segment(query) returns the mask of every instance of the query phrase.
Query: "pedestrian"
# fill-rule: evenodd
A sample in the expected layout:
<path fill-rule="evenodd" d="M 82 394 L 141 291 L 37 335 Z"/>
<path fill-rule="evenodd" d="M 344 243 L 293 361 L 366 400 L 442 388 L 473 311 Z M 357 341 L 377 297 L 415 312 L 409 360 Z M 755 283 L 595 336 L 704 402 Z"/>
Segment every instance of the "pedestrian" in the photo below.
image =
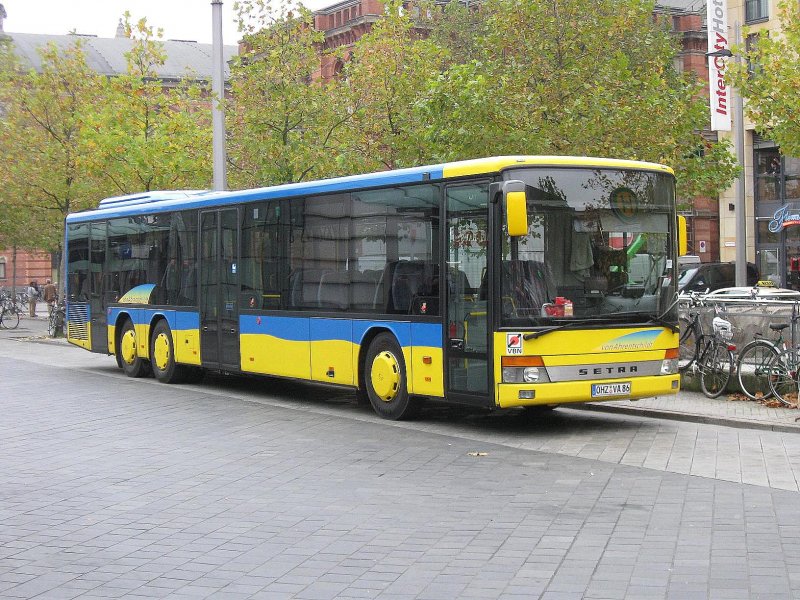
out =
<path fill-rule="evenodd" d="M 36 317 L 36 305 L 40 295 L 40 292 L 38 284 L 36 281 L 31 281 L 28 287 L 27 291 L 29 299 L 29 316 L 32 318 Z"/>
<path fill-rule="evenodd" d="M 47 303 L 48 311 L 48 315 L 49 317 L 52 313 L 57 296 L 56 289 L 55 285 L 51 281 L 50 279 L 47 279 L 42 291 L 42 296 L 43 300 Z"/>

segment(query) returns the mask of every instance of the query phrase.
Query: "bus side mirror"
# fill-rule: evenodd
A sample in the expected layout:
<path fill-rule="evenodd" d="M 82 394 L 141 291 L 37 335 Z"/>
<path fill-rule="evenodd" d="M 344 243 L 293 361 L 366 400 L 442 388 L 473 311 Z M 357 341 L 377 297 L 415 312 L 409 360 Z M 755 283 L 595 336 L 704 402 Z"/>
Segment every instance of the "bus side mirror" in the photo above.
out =
<path fill-rule="evenodd" d="M 687 227 L 687 222 L 685 216 L 678 215 L 677 219 L 678 247 L 678 256 L 684 256 L 688 254 Z"/>
<path fill-rule="evenodd" d="M 527 205 L 525 187 L 525 183 L 521 181 L 512 180 L 504 182 L 502 187 L 503 211 L 506 219 L 506 223 L 508 234 L 513 237 L 527 235 L 528 231 Z"/>

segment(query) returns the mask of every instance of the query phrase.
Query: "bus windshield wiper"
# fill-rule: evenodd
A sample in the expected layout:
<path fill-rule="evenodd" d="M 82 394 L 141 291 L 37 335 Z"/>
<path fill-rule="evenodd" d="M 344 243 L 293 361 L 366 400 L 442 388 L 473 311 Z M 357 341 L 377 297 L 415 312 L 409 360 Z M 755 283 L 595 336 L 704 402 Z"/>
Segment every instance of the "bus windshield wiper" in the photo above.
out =
<path fill-rule="evenodd" d="M 585 319 L 570 320 L 570 322 L 553 326 L 536 331 L 524 334 L 523 339 L 527 340 L 536 339 L 544 335 L 558 330 L 562 330 L 590 323 L 603 322 L 607 322 L 608 318 L 589 318 Z"/>
<path fill-rule="evenodd" d="M 666 316 L 673 308 L 679 301 L 677 295 L 675 299 L 660 315 L 649 318 L 648 323 L 656 324 L 670 329 L 673 333 L 677 333 L 679 331 L 679 327 L 677 323 L 670 322 L 665 319 Z"/>

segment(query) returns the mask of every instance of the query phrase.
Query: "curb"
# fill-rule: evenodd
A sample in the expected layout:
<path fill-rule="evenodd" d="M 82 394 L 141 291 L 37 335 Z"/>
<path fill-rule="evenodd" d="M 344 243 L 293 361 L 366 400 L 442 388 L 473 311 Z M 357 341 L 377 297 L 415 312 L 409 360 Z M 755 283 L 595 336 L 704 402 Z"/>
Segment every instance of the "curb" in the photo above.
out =
<path fill-rule="evenodd" d="M 796 424 L 770 423 L 759 421 L 703 415 L 681 412 L 667 411 L 659 409 L 649 409 L 633 407 L 627 408 L 619 406 L 586 403 L 569 406 L 578 410 L 624 414 L 673 420 L 748 429 L 755 429 L 785 433 L 800 433 L 800 422 Z"/>

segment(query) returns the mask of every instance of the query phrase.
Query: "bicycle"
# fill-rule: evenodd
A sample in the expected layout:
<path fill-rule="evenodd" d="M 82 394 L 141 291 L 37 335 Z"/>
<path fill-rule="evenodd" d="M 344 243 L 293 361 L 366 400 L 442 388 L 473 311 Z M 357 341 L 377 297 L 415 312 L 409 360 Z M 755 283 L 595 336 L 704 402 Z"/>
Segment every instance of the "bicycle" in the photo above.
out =
<path fill-rule="evenodd" d="M 5 329 L 15 329 L 18 327 L 22 310 L 15 300 L 9 295 L 3 294 L 0 298 L 0 328 Z"/>
<path fill-rule="evenodd" d="M 737 361 L 737 376 L 740 389 L 747 397 L 753 400 L 768 399 L 774 395 L 769 381 L 772 371 L 772 365 L 779 353 L 787 347 L 783 335 L 783 330 L 789 327 L 789 323 L 770 324 L 769 328 L 776 333 L 776 338 L 772 340 L 766 339 L 759 333 L 754 334 L 757 339 L 750 342 L 742 349 Z"/>
<path fill-rule="evenodd" d="M 691 291 L 688 295 L 690 310 L 688 314 L 689 319 L 681 317 L 679 324 L 681 333 L 679 339 L 679 348 L 678 371 L 682 373 L 690 369 L 694 363 L 698 355 L 700 338 L 703 334 L 699 311 L 694 311 L 690 308 L 698 308 L 705 305 L 699 293 Z"/>
<path fill-rule="evenodd" d="M 63 335 L 63 330 L 65 322 L 65 307 L 63 303 L 57 303 L 52 308 L 48 317 L 48 333 L 49 337 L 55 337 L 58 335 Z"/>
<path fill-rule="evenodd" d="M 703 331 L 701 321 L 698 313 L 690 313 L 691 321 L 687 329 L 681 336 L 682 340 L 694 339 L 695 343 L 692 355 L 683 367 L 684 372 L 691 367 L 693 373 L 699 373 L 701 390 L 708 398 L 716 398 L 724 392 L 733 374 L 734 366 L 736 362 L 734 352 L 736 348 L 731 342 L 733 335 L 731 322 L 717 315 L 712 319 L 712 334 L 707 334 Z M 701 301 L 698 297 L 691 301 L 697 306 Z M 681 369 L 679 350 L 679 370 Z M 715 307 L 715 311 L 719 312 L 719 308 Z"/>
<path fill-rule="evenodd" d="M 794 335 L 790 346 L 785 345 L 772 359 L 767 367 L 769 374 L 768 380 L 772 394 L 777 401 L 787 406 L 798 406 L 798 398 L 800 394 L 800 345 L 794 342 Z M 793 325 L 800 317 L 797 303 L 794 303 L 791 320 Z"/>

